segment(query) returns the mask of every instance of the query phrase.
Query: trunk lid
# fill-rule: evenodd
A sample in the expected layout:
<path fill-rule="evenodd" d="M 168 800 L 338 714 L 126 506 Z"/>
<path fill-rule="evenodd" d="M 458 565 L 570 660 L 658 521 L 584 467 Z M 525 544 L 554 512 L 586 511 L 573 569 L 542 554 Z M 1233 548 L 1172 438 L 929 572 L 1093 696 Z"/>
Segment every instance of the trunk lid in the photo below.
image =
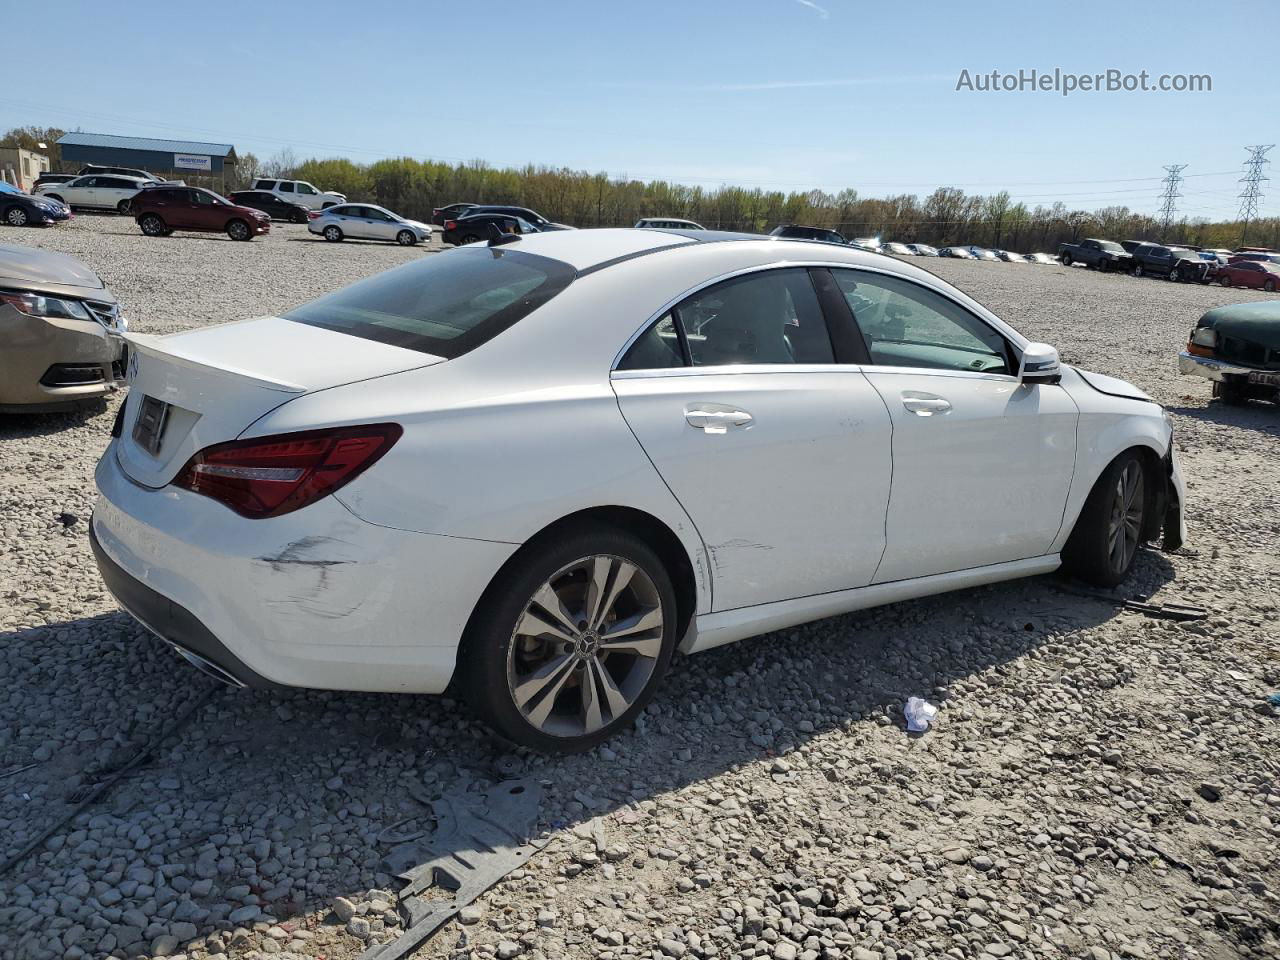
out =
<path fill-rule="evenodd" d="M 234 439 L 264 414 L 299 396 L 346 384 L 440 363 L 442 358 L 275 317 L 265 317 L 161 337 L 127 333 L 130 351 L 128 375 L 130 390 L 123 413 L 117 455 L 124 471 L 139 484 L 157 488 L 169 484 L 194 453 L 210 445 Z"/>

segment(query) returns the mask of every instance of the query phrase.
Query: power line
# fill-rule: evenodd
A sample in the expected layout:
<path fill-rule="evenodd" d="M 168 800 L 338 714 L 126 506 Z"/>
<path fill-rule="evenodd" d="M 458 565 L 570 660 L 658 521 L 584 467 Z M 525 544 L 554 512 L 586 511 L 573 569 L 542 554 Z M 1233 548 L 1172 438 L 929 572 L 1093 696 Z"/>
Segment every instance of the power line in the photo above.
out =
<path fill-rule="evenodd" d="M 1249 159 L 1245 164 L 1245 176 L 1239 181 L 1246 185 L 1240 194 L 1241 204 L 1238 218 L 1243 222 L 1241 241 L 1242 246 L 1246 241 L 1249 223 L 1257 217 L 1262 195 L 1261 187 L 1263 182 L 1269 179 L 1263 172 L 1263 165 L 1269 163 L 1265 156 L 1275 145 L 1258 145 L 1245 148 L 1251 153 Z"/>
<path fill-rule="evenodd" d="M 1165 165 L 1166 176 L 1163 181 L 1164 189 L 1160 196 L 1162 203 L 1159 211 L 1162 227 L 1162 232 L 1166 234 L 1176 217 L 1176 201 L 1181 195 L 1178 186 L 1182 179 L 1182 172 L 1189 164 Z"/>

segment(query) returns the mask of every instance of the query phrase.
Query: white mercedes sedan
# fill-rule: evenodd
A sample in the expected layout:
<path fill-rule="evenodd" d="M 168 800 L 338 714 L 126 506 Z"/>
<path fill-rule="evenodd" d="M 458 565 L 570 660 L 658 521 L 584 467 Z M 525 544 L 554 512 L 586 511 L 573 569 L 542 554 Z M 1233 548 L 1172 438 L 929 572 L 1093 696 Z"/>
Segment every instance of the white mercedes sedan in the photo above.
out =
<path fill-rule="evenodd" d="M 99 468 L 91 540 L 105 582 L 127 611 L 199 668 L 233 685 L 438 693 L 454 680 L 475 711 L 507 739 L 545 751 L 585 750 L 629 724 L 655 692 L 676 650 L 688 653 L 846 611 L 1065 568 L 1093 584 L 1120 583 L 1143 542 L 1182 543 L 1183 485 L 1165 411 L 1133 385 L 1061 364 L 1054 348 L 1028 340 L 961 291 L 901 260 L 836 245 L 702 231 L 584 230 L 507 236 L 415 260 L 285 313 L 162 337 L 130 334 L 130 392 Z"/>

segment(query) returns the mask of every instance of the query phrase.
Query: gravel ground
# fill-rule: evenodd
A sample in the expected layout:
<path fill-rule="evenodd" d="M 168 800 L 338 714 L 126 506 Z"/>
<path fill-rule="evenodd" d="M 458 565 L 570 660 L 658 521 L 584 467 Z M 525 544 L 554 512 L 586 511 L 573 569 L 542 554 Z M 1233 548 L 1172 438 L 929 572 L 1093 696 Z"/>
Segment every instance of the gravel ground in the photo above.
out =
<path fill-rule="evenodd" d="M 541 819 L 554 841 L 435 937 L 419 956 L 748 958 L 1275 957 L 1280 951 L 1280 719 L 1263 699 L 1280 688 L 1277 591 L 1280 544 L 1280 409 L 1211 404 L 1207 383 L 1178 377 L 1173 356 L 1204 309 L 1261 295 L 1052 267 L 927 261 L 1029 335 L 1057 344 L 1068 360 L 1134 381 L 1170 407 L 1189 484 L 1190 545 L 1173 554 L 1143 553 L 1125 594 L 1206 605 L 1212 618 L 1187 625 L 1152 619 L 1064 591 L 1062 581 L 1043 577 L 832 619 L 678 661 L 639 729 L 579 758 L 510 757 L 447 698 L 297 692 L 274 694 L 217 689 L 118 611 L 100 583 L 85 540 L 95 466 L 117 403 L 79 414 L 7 417 L 0 424 L 0 861 L 88 801 L 32 855 L 0 873 L 0 958 L 291 956 L 346 960 L 394 933 L 394 883 L 380 868 L 388 827 L 425 812 L 419 801 L 447 790 L 483 789 L 515 770 L 546 783 Z M 79 255 L 110 283 L 138 332 L 165 332 L 279 310 L 424 252 L 370 244 L 327 245 L 288 225 L 249 245 L 198 236 L 146 239 L 125 219 L 83 216 L 64 228 L 2 233 L 1 238 Z M 942 707 L 933 730 L 918 736 L 903 731 L 902 702 L 921 694 Z"/>

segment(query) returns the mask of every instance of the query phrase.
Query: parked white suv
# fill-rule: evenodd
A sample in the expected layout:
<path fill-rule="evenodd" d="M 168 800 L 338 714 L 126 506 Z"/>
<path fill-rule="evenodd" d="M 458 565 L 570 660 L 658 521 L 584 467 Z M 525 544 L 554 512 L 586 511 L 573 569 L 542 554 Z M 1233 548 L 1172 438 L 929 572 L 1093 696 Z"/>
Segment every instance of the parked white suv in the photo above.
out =
<path fill-rule="evenodd" d="M 36 193 L 58 200 L 73 208 L 114 209 L 122 213 L 128 213 L 130 201 L 143 188 L 150 185 L 152 181 L 137 177 L 118 175 L 95 174 L 77 177 L 64 183 L 47 183 L 36 187 Z"/>
<path fill-rule="evenodd" d="M 252 190 L 269 192 L 287 201 L 299 204 L 313 210 L 323 209 L 347 201 L 346 196 L 338 193 L 321 191 L 309 182 L 298 180 L 270 179 L 255 179 Z"/>

